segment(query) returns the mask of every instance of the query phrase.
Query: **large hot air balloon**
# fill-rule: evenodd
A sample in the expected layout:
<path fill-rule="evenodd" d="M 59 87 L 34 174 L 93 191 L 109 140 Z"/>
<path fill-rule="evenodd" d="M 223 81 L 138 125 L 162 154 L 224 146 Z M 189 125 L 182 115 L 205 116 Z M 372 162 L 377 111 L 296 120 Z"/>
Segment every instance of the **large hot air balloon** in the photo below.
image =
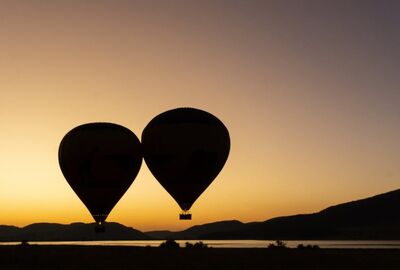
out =
<path fill-rule="evenodd" d="M 89 123 L 77 127 L 68 132 L 62 140 L 59 147 L 59 163 L 64 176 L 77 195 L 86 206 L 97 223 L 96 231 L 104 231 L 103 224 L 110 212 L 132 183 L 137 175 L 140 169 L 142 161 L 142 157 L 140 141 L 133 132 L 122 126 L 111 123 Z"/>
<path fill-rule="evenodd" d="M 230 142 L 229 133 L 227 129 L 221 121 L 210 113 L 198 109 L 190 108 L 178 108 L 162 113 L 151 120 L 142 133 L 142 143 L 145 162 L 152 173 L 159 182 L 175 200 L 183 211 L 180 215 L 180 219 L 191 219 L 191 215 L 188 211 L 196 200 L 205 190 L 217 176 L 223 167 L 227 159 L 230 148 Z"/>

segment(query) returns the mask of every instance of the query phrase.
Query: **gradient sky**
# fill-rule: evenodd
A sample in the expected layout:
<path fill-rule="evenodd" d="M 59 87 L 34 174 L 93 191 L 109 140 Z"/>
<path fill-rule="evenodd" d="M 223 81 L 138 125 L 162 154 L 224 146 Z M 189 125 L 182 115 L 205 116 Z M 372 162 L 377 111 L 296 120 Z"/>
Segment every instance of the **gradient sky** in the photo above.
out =
<path fill-rule="evenodd" d="M 191 106 L 211 112 L 223 121 L 230 131 L 232 146 L 227 164 L 217 178 L 192 207 L 193 221 L 178 221 L 179 206 L 151 175 L 144 162 L 136 180 L 107 219 L 143 230 L 164 229 L 176 230 L 203 223 L 221 220 L 261 221 L 275 216 L 314 212 L 331 205 L 400 188 L 400 1 L 160 1 L 12 1 L 0 1 L 0 224 L 24 226 L 36 222 L 54 222 L 63 223 L 92 221 L 90 214 L 66 182 L 59 168 L 57 156 L 58 146 L 65 133 L 79 124 L 100 121 L 114 122 L 128 127 L 140 138 L 142 130 L 153 117 L 166 110 L 183 106 Z"/>

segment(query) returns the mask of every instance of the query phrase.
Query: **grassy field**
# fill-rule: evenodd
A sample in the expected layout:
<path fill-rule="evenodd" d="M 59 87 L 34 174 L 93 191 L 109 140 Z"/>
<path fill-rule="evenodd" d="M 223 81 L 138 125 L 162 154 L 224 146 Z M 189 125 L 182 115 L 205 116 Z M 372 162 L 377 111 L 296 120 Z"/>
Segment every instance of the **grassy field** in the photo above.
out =
<path fill-rule="evenodd" d="M 384 270 L 395 269 L 400 270 L 400 250 L 342 249 L 329 249 L 309 250 L 287 249 L 280 250 L 264 249 L 218 249 L 214 248 L 198 249 L 181 249 L 154 248 L 95 246 L 31 246 L 0 246 L 0 269 L 10 270 L 15 269 L 66 269 L 70 270 L 81 269 L 93 270 L 140 269 L 161 269 L 165 270 L 172 269 L 176 270 L 185 269 L 216 269 L 220 270 L 227 269 L 334 269 L 380 269 Z"/>

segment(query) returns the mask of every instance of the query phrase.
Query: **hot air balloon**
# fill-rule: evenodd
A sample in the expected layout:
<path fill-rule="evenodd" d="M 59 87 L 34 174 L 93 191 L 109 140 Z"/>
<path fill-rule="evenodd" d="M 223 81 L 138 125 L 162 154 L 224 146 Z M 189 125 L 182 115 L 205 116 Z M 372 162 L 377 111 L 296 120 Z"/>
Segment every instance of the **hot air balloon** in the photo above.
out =
<path fill-rule="evenodd" d="M 150 121 L 142 133 L 142 143 L 144 158 L 148 167 L 154 176 L 166 190 L 175 200 L 183 211 L 180 215 L 180 219 L 191 219 L 191 215 L 188 211 L 196 200 L 201 195 L 217 176 L 222 169 L 228 157 L 230 149 L 230 140 L 228 130 L 220 120 L 211 114 L 202 110 L 191 108 L 177 108 L 160 114 Z"/>
<path fill-rule="evenodd" d="M 73 190 L 88 209 L 97 224 L 96 229 L 97 232 L 104 231 L 103 224 L 111 211 L 132 183 L 137 175 L 140 169 L 142 161 L 142 157 L 140 141 L 133 132 L 122 126 L 111 123 L 89 123 L 77 127 L 68 132 L 62 140 L 60 144 L 58 154 L 61 171 Z"/>

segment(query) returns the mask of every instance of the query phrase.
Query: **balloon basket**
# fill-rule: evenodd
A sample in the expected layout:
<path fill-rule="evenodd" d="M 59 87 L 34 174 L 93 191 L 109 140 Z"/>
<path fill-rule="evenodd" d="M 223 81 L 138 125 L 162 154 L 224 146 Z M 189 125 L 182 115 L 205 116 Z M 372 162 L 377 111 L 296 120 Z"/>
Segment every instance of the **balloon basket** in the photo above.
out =
<path fill-rule="evenodd" d="M 190 220 L 192 219 L 192 215 L 189 213 L 182 213 L 179 215 L 179 219 L 182 220 Z"/>

